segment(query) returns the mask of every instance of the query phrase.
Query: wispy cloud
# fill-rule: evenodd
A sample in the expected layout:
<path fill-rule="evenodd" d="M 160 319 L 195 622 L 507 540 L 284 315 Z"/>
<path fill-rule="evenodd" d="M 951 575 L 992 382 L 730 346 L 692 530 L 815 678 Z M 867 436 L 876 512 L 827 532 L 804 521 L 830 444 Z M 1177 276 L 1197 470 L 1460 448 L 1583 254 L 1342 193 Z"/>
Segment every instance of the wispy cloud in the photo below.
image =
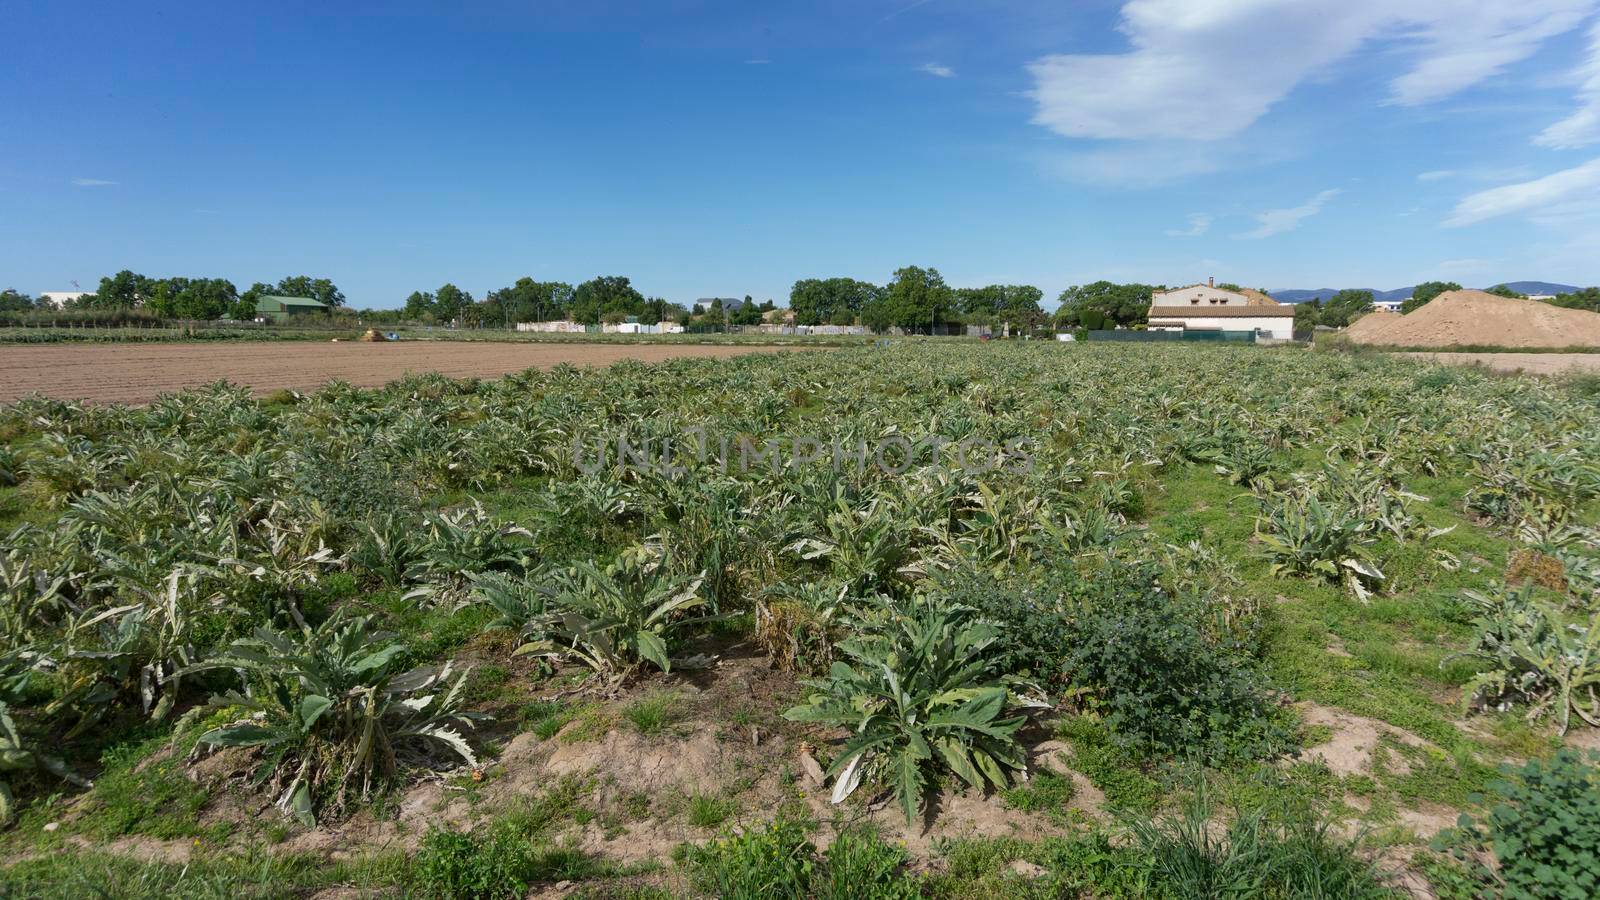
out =
<path fill-rule="evenodd" d="M 913 0 L 913 2 L 896 9 L 883 17 L 883 21 L 888 21 L 923 6 L 933 0 Z"/>
<path fill-rule="evenodd" d="M 1443 224 L 1449 227 L 1459 227 L 1510 214 L 1558 214 L 1564 211 L 1579 211 L 1600 200 L 1600 157 L 1581 165 L 1528 181 L 1505 185 L 1472 194 L 1462 199 L 1456 206 L 1451 216 Z"/>
<path fill-rule="evenodd" d="M 1165 232 L 1169 237 L 1197 237 L 1207 233 L 1213 221 L 1213 216 L 1203 213 L 1194 213 L 1187 216 L 1188 227 L 1183 229 L 1170 229 Z"/>
<path fill-rule="evenodd" d="M 1589 34 L 1589 42 L 1586 60 L 1574 74 L 1579 84 L 1577 96 L 1579 107 L 1568 117 L 1549 126 L 1533 139 L 1535 144 L 1559 149 L 1584 146 L 1600 142 L 1600 19 L 1597 19 Z"/>
<path fill-rule="evenodd" d="M 753 58 L 744 60 L 744 64 L 749 65 L 765 65 L 770 64 L 770 60 L 765 58 Z"/>
<path fill-rule="evenodd" d="M 1234 236 L 1244 239 L 1261 239 L 1297 229 L 1304 220 L 1320 213 L 1327 202 L 1341 193 L 1340 189 L 1328 189 L 1319 193 L 1303 204 L 1291 208 L 1267 210 L 1254 215 L 1259 227 L 1251 231 Z"/>
<path fill-rule="evenodd" d="M 1463 258 L 1440 261 L 1435 267 L 1435 271 L 1441 275 L 1467 276 L 1480 275 L 1491 268 L 1495 261 L 1481 258 Z"/>
<path fill-rule="evenodd" d="M 74 186 L 83 187 L 97 187 L 117 185 L 117 181 L 89 178 L 73 178 L 71 182 Z"/>
<path fill-rule="evenodd" d="M 930 62 L 918 67 L 919 71 L 941 78 L 951 78 L 955 77 L 955 71 L 951 68 L 947 66 Z"/>
<path fill-rule="evenodd" d="M 1594 0 L 1524 0 L 1515 4 L 1458 0 L 1351 0 L 1335 5 L 1288 0 L 1130 0 L 1123 5 L 1121 27 L 1134 49 L 1122 54 L 1064 54 L 1042 57 L 1028 67 L 1035 83 L 1030 95 L 1038 105 L 1033 121 L 1065 136 L 1107 139 L 1172 138 L 1186 140 L 1214 140 L 1236 135 L 1253 124 L 1297 85 L 1351 54 L 1370 40 L 1398 35 L 1408 39 L 1410 68 L 1391 80 L 1388 102 L 1408 106 L 1434 102 L 1465 89 L 1532 55 L 1543 41 L 1579 26 L 1595 6 Z M 1244 79 L 1221 60 L 1249 58 L 1250 76 Z"/>
<path fill-rule="evenodd" d="M 1453 177 L 1458 173 L 1454 170 L 1433 170 L 1420 173 L 1416 176 L 1418 181 L 1427 182 L 1442 180 Z"/>

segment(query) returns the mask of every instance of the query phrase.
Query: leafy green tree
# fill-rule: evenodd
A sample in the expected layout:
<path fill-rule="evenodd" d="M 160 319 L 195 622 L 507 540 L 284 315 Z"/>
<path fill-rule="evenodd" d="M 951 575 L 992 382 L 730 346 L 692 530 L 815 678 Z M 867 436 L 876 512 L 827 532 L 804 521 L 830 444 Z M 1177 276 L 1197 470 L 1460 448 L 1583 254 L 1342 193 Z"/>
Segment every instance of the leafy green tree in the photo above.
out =
<path fill-rule="evenodd" d="M 844 277 L 825 279 L 803 279 L 795 282 L 790 295 L 790 309 L 794 312 L 796 325 L 818 325 L 826 323 L 845 325 L 852 324 L 866 306 L 878 299 L 884 289 L 870 283 Z"/>
<path fill-rule="evenodd" d="M 759 325 L 762 321 L 762 313 L 750 297 L 746 296 L 741 304 L 729 317 L 730 324 L 744 326 Z"/>
<path fill-rule="evenodd" d="M 238 299 L 232 306 L 231 314 L 233 318 L 246 321 L 253 320 L 257 315 L 257 303 L 260 297 L 272 295 L 275 289 L 272 285 L 261 282 L 255 282 L 246 290 L 238 295 Z"/>
<path fill-rule="evenodd" d="M 403 309 L 404 318 L 408 320 L 423 320 L 431 317 L 434 308 L 435 298 L 431 292 L 420 292 L 414 291 L 407 297 Z"/>
<path fill-rule="evenodd" d="M 238 301 L 238 293 L 233 284 L 225 279 L 196 279 L 175 277 L 163 279 L 146 279 L 139 289 L 143 307 L 163 317 L 203 320 L 217 319 L 231 312 Z"/>
<path fill-rule="evenodd" d="M 489 292 L 485 301 L 495 306 L 499 318 L 512 323 L 525 322 L 556 321 L 566 317 L 575 291 L 571 285 L 563 282 L 540 282 L 528 277 L 518 279 L 512 286 Z"/>
<path fill-rule="evenodd" d="M 278 282 L 274 293 L 280 296 L 301 297 L 313 299 L 331 308 L 342 306 L 346 298 L 330 279 L 322 278 L 314 278 L 302 275 L 285 277 Z"/>
<path fill-rule="evenodd" d="M 1101 313 L 1109 325 L 1130 326 L 1147 322 L 1154 287 L 1146 284 L 1118 284 L 1103 280 L 1086 285 L 1069 287 L 1060 294 L 1056 319 L 1059 324 L 1071 327 L 1079 327 L 1081 314 L 1087 310 L 1095 310 Z"/>
<path fill-rule="evenodd" d="M 1462 285 L 1453 282 L 1430 281 L 1419 284 L 1413 288 L 1412 296 L 1402 303 L 1400 309 L 1401 313 L 1409 313 L 1425 305 L 1440 294 L 1449 291 L 1462 290 Z"/>
<path fill-rule="evenodd" d="M 623 276 L 600 276 L 582 283 L 574 290 L 571 305 L 571 315 L 574 321 L 590 324 L 600 323 L 602 315 L 611 312 L 620 312 L 626 315 L 636 315 L 641 311 L 645 301 L 644 296 L 632 286 L 629 279 Z"/>
<path fill-rule="evenodd" d="M 1235 293 L 1242 292 L 1243 288 L 1237 284 L 1229 282 L 1225 282 L 1214 286 L 1221 290 L 1235 292 Z"/>
<path fill-rule="evenodd" d="M 434 317 L 441 322 L 448 322 L 462 318 L 463 314 L 473 302 L 471 294 L 450 283 L 445 283 L 434 295 L 432 310 Z"/>
<path fill-rule="evenodd" d="M 937 269 L 908 266 L 897 270 L 881 296 L 864 310 L 863 322 L 876 330 L 896 326 L 911 331 L 923 328 L 931 328 L 942 322 L 947 323 L 956 318 L 953 292 L 945 283 Z"/>
<path fill-rule="evenodd" d="M 956 305 L 965 322 L 972 324 L 998 325 L 1005 323 L 1026 327 L 1038 324 L 1046 318 L 1040 303 L 1043 295 L 1039 288 L 1028 285 L 995 285 L 977 288 L 962 288 L 955 291 Z"/>
<path fill-rule="evenodd" d="M 95 293 L 78 298 L 72 305 L 76 308 L 101 309 L 131 309 L 139 306 L 145 294 L 151 291 L 151 280 L 129 270 L 122 270 L 112 276 L 101 278 L 99 286 Z"/>
<path fill-rule="evenodd" d="M 1554 305 L 1566 308 L 1577 309 L 1600 312 L 1600 287 L 1587 287 L 1573 292 L 1559 294 L 1550 302 Z"/>
<path fill-rule="evenodd" d="M 1353 318 L 1373 310 L 1373 294 L 1370 290 L 1346 289 L 1338 292 L 1328 300 L 1321 310 L 1320 324 L 1336 327 L 1346 327 Z"/>
<path fill-rule="evenodd" d="M 1487 289 L 1486 292 L 1495 295 L 1512 299 L 1527 299 L 1527 295 L 1516 291 L 1502 283 L 1494 286 Z"/>
<path fill-rule="evenodd" d="M 1313 299 L 1295 305 L 1293 330 L 1296 335 L 1312 333 L 1321 322 L 1320 316 L 1322 307 L 1320 299 Z"/>
<path fill-rule="evenodd" d="M 27 294 L 18 291 L 12 288 L 8 288 L 0 292 L 0 312 L 13 312 L 28 311 L 35 308 L 35 300 Z"/>

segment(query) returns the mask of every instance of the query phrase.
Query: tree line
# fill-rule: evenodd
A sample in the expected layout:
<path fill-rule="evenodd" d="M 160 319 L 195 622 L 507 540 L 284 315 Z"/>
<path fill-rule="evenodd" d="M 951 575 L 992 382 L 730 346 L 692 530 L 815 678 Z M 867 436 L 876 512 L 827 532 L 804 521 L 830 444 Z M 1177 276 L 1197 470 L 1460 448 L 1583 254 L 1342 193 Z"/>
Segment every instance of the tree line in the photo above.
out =
<path fill-rule="evenodd" d="M 622 322 L 631 319 L 642 324 L 674 323 L 687 327 L 759 324 L 776 305 L 770 300 L 758 304 L 747 294 L 742 301 L 715 299 L 689 307 L 642 294 L 626 276 L 607 275 L 593 278 L 574 286 L 565 282 L 536 280 L 524 276 L 508 287 L 488 291 L 480 301 L 471 294 L 449 282 L 434 291 L 414 291 L 396 311 L 370 311 L 375 318 L 436 324 L 454 323 L 469 327 L 498 326 L 511 327 L 520 322 L 571 321 L 587 325 Z"/>
<path fill-rule="evenodd" d="M 522 277 L 510 286 L 487 292 L 481 300 L 450 282 L 432 291 L 412 291 L 399 309 L 350 311 L 339 288 L 328 278 L 290 275 L 274 283 L 256 282 L 240 293 L 229 280 L 218 278 L 152 278 L 125 270 L 101 279 L 98 290 L 72 301 L 68 308 L 86 310 L 143 309 L 162 317 L 188 319 L 255 318 L 257 300 L 264 295 L 307 297 L 327 305 L 334 313 L 374 322 L 411 322 L 479 327 L 510 327 L 519 322 L 568 320 L 589 325 L 635 320 L 644 324 L 675 323 L 689 328 L 760 324 L 775 303 L 717 298 L 690 307 L 642 294 L 626 276 L 598 276 L 577 285 Z M 1042 309 L 1043 292 L 1035 286 L 998 284 L 967 288 L 950 288 L 935 267 L 905 266 L 883 285 L 846 277 L 799 279 L 792 286 L 788 304 L 797 325 L 861 325 L 878 332 L 893 327 L 915 332 L 965 325 L 1011 326 L 1022 331 L 1050 325 L 1093 330 L 1144 325 L 1153 294 L 1166 286 L 1101 280 L 1060 291 L 1054 315 Z M 1295 331 L 1304 334 L 1317 326 L 1342 327 L 1374 308 L 1371 290 L 1343 290 L 1326 300 L 1312 300 L 1295 306 Z M 1445 291 L 1462 289 L 1456 282 L 1431 281 L 1418 284 L 1400 311 L 1413 312 Z M 1600 288 L 1591 287 L 1553 297 L 1552 305 L 1600 312 Z M 46 303 L 12 289 L 0 290 L 0 313 L 48 308 Z M 1502 284 L 1487 290 L 1503 296 L 1526 298 Z M 1238 291 L 1239 285 L 1223 283 L 1216 287 Z"/>
<path fill-rule="evenodd" d="M 154 278 L 123 269 L 114 275 L 101 278 L 96 290 L 68 302 L 65 308 L 70 310 L 107 311 L 142 309 L 164 318 L 206 320 L 229 318 L 248 320 L 255 318 L 257 301 L 263 296 L 287 296 L 312 298 L 333 309 L 343 306 L 346 298 L 330 279 L 307 276 L 288 276 L 275 283 L 255 282 L 242 294 L 228 279 L 176 277 Z M 0 312 L 21 312 L 55 309 L 45 298 L 33 298 L 12 288 L 0 293 Z"/>

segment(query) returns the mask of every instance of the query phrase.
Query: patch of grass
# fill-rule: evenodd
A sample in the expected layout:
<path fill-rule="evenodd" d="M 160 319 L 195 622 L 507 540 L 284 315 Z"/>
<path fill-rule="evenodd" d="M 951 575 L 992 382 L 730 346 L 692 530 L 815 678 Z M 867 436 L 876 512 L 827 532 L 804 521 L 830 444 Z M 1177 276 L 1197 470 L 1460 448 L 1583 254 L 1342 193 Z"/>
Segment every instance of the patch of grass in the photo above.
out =
<path fill-rule="evenodd" d="M 677 719 L 677 695 L 670 693 L 662 692 L 646 695 L 635 700 L 624 706 L 623 715 L 638 733 L 645 735 L 657 735 L 667 730 Z"/>
<path fill-rule="evenodd" d="M 532 885 L 545 881 L 581 880 L 610 872 L 609 867 L 573 848 L 549 845 L 530 839 L 530 835 L 519 821 L 507 819 L 495 823 L 479 834 L 435 830 L 428 833 L 413 863 L 411 883 L 420 896 L 482 900 L 523 897 Z"/>
<path fill-rule="evenodd" d="M 504 700 L 509 692 L 511 673 L 506 666 L 491 664 L 478 666 L 474 669 L 467 684 L 464 701 L 470 706 L 480 706 Z"/>
<path fill-rule="evenodd" d="M 180 774 L 173 758 L 149 760 L 151 755 L 166 746 L 166 738 L 153 738 L 140 743 L 119 745 L 108 750 L 102 758 L 106 767 L 95 783 L 87 813 L 77 820 L 76 827 L 84 833 L 102 840 L 137 834 L 162 839 L 206 837 L 219 840 L 227 831 L 226 824 L 207 830 L 199 828 L 196 818 L 209 799 L 209 791 Z"/>
<path fill-rule="evenodd" d="M 587 704 L 574 711 L 572 718 L 573 726 L 565 732 L 562 739 L 566 742 L 581 743 L 599 740 L 617 725 L 617 718 L 613 712 L 600 704 Z"/>
<path fill-rule="evenodd" d="M 799 900 L 813 897 L 825 900 L 907 900 L 920 896 L 917 881 L 903 871 L 909 859 L 903 848 L 885 843 L 876 832 L 858 829 L 841 832 L 827 852 L 819 855 L 802 823 L 779 820 L 764 828 L 729 835 L 700 847 L 681 845 L 674 855 L 687 872 L 694 888 L 708 895 L 739 900 Z"/>
<path fill-rule="evenodd" d="M 687 818 L 690 825 L 699 828 L 714 828 L 723 824 L 737 809 L 737 804 L 732 800 L 722 796 L 703 794 L 694 794 L 689 799 L 687 810 Z"/>
<path fill-rule="evenodd" d="M 1013 838 L 967 838 L 941 843 L 935 848 L 947 862 L 946 871 L 925 877 L 921 885 L 923 896 L 967 900 L 991 900 L 996 897 L 1046 900 L 1060 897 L 1141 898 L 1152 896 L 1148 884 L 1147 862 L 1133 851 L 1113 845 L 1105 831 L 1032 842 Z M 1020 861 L 1044 870 L 1040 877 L 1026 877 L 1011 870 L 1011 865 Z"/>
<path fill-rule="evenodd" d="M 1185 897 L 1267 896 L 1289 898 L 1337 897 L 1344 898 L 1391 898 L 1374 866 L 1357 853 L 1354 842 L 1335 835 L 1331 822 L 1314 817 L 1309 811 L 1292 807 L 1239 812 L 1224 821 L 1202 787 L 1178 814 L 1160 819 L 1135 821 L 1132 825 L 1133 844 L 1149 861 L 1152 885 L 1162 896 Z"/>
<path fill-rule="evenodd" d="M 557 701 L 536 701 L 524 705 L 519 711 L 518 717 L 522 730 L 531 731 L 542 740 L 548 740 L 552 738 L 575 717 L 576 712 Z"/>
<path fill-rule="evenodd" d="M 1002 798 L 1008 807 L 1026 812 L 1043 814 L 1063 824 L 1068 820 L 1067 807 L 1075 793 L 1075 786 L 1070 776 L 1055 771 L 1045 766 L 1041 766 L 1032 773 L 1028 781 L 1021 783 L 1002 793 Z"/>
<path fill-rule="evenodd" d="M 1072 765 L 1104 793 L 1109 804 L 1116 807 L 1139 811 L 1153 810 L 1159 803 L 1164 792 L 1161 784 L 1147 773 L 1142 763 L 1111 742 L 1109 734 L 1101 723 L 1087 716 L 1074 716 L 1062 720 L 1058 727 L 1058 736 L 1073 745 Z"/>
<path fill-rule="evenodd" d="M 115 897 L 121 900 L 170 900 L 175 897 L 198 900 L 248 900 L 307 895 L 331 886 L 367 890 L 381 890 L 403 884 L 408 864 L 398 852 L 332 863 L 311 855 L 258 853 L 219 856 L 201 855 L 185 863 L 146 862 L 122 855 L 88 851 L 42 854 L 27 861 L 0 868 L 0 896 L 36 898 L 40 900 L 78 900 L 85 897 Z"/>

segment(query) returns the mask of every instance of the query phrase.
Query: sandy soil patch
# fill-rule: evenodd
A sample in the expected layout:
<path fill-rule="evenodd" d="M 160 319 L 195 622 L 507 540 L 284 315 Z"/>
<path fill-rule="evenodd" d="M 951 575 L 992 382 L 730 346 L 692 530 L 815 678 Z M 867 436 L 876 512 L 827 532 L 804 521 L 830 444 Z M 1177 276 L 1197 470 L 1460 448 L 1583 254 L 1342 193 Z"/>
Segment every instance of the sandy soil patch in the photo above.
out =
<path fill-rule="evenodd" d="M 1444 364 L 1483 366 L 1495 372 L 1552 375 L 1600 372 L 1600 353 L 1513 353 L 1407 352 L 1393 355 Z"/>
<path fill-rule="evenodd" d="M 1558 349 L 1580 347 L 1600 347 L 1600 314 L 1583 310 L 1568 309 L 1537 301 L 1505 298 L 1478 290 L 1448 291 L 1408 314 L 1374 312 L 1359 319 L 1344 332 L 1353 343 L 1380 346 L 1441 348 L 1480 346 Z"/>
<path fill-rule="evenodd" d="M 203 344 L 199 343 L 0 346 L 0 403 L 36 393 L 64 399 L 138 404 L 152 400 L 160 394 L 203 385 L 222 379 L 249 387 L 260 394 L 279 389 L 310 391 L 331 380 L 344 380 L 362 387 L 378 387 L 409 372 L 438 372 L 453 378 L 501 376 L 531 368 L 547 369 L 561 363 L 583 366 L 606 366 L 625 359 L 654 362 L 683 357 L 723 357 L 781 349 L 771 346 L 662 344 L 658 345 L 560 344 L 465 342 L 332 343 L 300 342 Z"/>

